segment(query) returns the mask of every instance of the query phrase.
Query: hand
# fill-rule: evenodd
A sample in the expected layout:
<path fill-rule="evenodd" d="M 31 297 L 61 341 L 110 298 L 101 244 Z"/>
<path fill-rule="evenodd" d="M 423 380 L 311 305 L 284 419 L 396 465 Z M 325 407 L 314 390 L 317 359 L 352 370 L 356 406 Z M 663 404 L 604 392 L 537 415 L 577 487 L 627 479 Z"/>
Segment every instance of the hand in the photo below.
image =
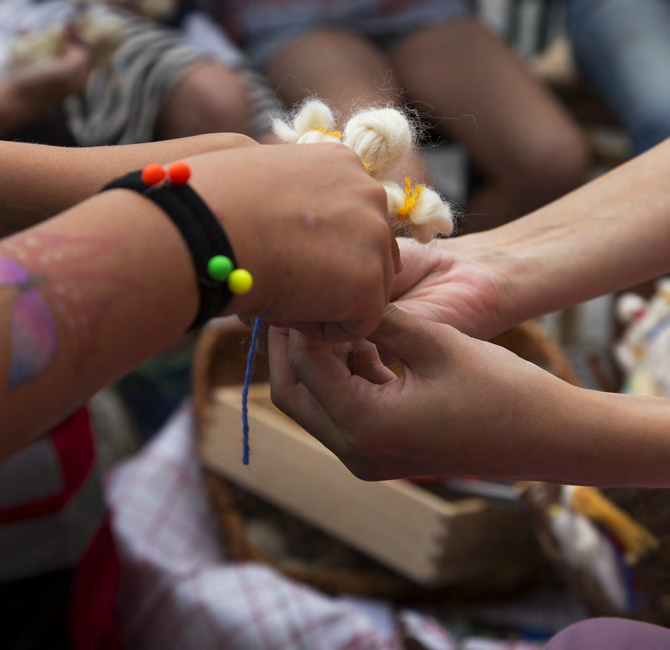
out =
<path fill-rule="evenodd" d="M 470 235 L 461 238 L 445 240 L 436 240 L 428 246 L 406 239 L 399 240 L 403 269 L 395 278 L 392 294 L 392 299 L 396 305 L 405 311 L 427 320 L 451 325 L 460 331 L 476 338 L 487 340 L 508 329 L 522 320 L 523 316 L 514 314 L 512 290 L 501 268 L 502 253 L 478 245 L 482 235 Z"/>
<path fill-rule="evenodd" d="M 561 426 L 565 413 L 575 411 L 574 391 L 578 390 L 500 347 L 470 338 L 450 327 L 423 321 L 390 305 L 371 341 L 356 343 L 346 350 L 310 340 L 294 330 L 271 328 L 269 343 L 272 395 L 276 405 L 336 454 L 355 475 L 368 481 L 415 476 L 468 475 L 514 478 L 538 476 L 538 458 L 551 457 L 546 451 L 553 444 L 552 431 Z M 377 348 L 400 359 L 404 368 L 400 378 L 380 363 Z"/>
<path fill-rule="evenodd" d="M 59 104 L 69 96 L 83 91 L 94 64 L 93 55 L 88 48 L 78 43 L 70 42 L 66 46 L 62 54 L 56 58 L 38 63 L 16 71 L 9 77 L 8 82 L 13 91 L 16 101 L 21 105 L 32 115 L 46 112 Z"/>
<path fill-rule="evenodd" d="M 341 144 L 321 144 L 315 145 L 279 145 L 240 149 L 233 152 L 207 154 L 190 159 L 193 186 L 219 216 L 235 250 L 239 265 L 249 270 L 254 278 L 254 289 L 246 296 L 236 298 L 232 307 L 241 317 L 258 316 L 270 323 L 290 324 L 318 339 L 336 341 L 363 338 L 374 331 L 389 300 L 397 256 L 397 246 L 386 217 L 386 196 L 381 184 L 369 177 L 357 155 Z"/>

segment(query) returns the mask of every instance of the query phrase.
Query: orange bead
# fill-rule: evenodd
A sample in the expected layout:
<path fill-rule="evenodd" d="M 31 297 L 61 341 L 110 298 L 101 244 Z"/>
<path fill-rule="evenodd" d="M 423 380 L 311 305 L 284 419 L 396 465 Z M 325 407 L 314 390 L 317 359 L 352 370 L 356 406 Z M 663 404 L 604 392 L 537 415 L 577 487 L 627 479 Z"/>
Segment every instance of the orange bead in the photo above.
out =
<path fill-rule="evenodd" d="M 146 185 L 152 186 L 162 182 L 166 178 L 166 173 L 162 165 L 155 163 L 151 163 L 142 169 L 142 180 Z"/>
<path fill-rule="evenodd" d="M 168 168 L 168 175 L 171 181 L 176 185 L 185 185 L 189 180 L 191 172 L 189 166 L 184 162 L 178 161 L 171 164 Z"/>

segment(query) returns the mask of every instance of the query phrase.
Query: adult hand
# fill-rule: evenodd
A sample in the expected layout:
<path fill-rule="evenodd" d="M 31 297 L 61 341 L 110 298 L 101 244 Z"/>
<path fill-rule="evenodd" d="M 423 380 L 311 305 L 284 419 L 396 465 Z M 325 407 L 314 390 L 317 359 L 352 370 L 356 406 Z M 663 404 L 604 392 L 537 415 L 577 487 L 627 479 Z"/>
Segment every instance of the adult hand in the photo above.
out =
<path fill-rule="evenodd" d="M 269 344 L 273 402 L 338 456 L 355 475 L 368 481 L 415 476 L 467 474 L 513 478 L 538 476 L 539 459 L 558 437 L 550 435 L 574 409 L 574 388 L 500 347 L 467 337 L 451 327 L 421 320 L 389 305 L 379 328 L 368 342 L 357 343 L 344 350 L 311 340 L 291 329 L 271 328 Z M 403 373 L 399 378 L 380 363 L 376 348 L 401 360 Z"/>
<path fill-rule="evenodd" d="M 479 244 L 481 235 L 470 235 L 461 238 L 442 240 L 436 240 L 427 246 L 408 239 L 399 240 L 403 269 L 395 278 L 392 294 L 392 299 L 396 305 L 405 311 L 427 320 L 451 325 L 460 331 L 476 338 L 487 340 L 523 320 L 523 315 L 514 313 L 513 292 L 504 271 L 504 254 Z"/>
<path fill-rule="evenodd" d="M 192 183 L 219 216 L 235 250 L 239 265 L 249 270 L 254 278 L 254 288 L 248 295 L 237 298 L 232 307 L 239 316 L 259 316 L 269 323 L 291 324 L 315 338 L 331 341 L 352 340 L 365 337 L 374 331 L 389 300 L 397 257 L 397 246 L 386 217 L 386 194 L 380 183 L 369 177 L 357 155 L 344 145 L 319 143 L 315 145 L 282 145 L 254 147 L 195 157 L 189 160 L 192 170 Z"/>

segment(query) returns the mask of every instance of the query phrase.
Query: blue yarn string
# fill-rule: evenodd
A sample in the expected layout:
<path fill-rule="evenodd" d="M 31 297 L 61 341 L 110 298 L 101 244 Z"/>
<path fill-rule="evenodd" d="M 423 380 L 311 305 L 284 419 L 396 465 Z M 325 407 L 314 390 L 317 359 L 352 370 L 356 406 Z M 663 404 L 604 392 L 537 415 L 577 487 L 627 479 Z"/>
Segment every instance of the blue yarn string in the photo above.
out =
<path fill-rule="evenodd" d="M 243 434 L 243 465 L 249 465 L 249 457 L 250 453 L 249 446 L 248 398 L 249 387 L 253 376 L 254 359 L 257 345 L 257 341 L 261 326 L 261 318 L 256 318 L 254 324 L 250 348 L 248 354 L 245 378 L 242 395 L 242 412 Z"/>

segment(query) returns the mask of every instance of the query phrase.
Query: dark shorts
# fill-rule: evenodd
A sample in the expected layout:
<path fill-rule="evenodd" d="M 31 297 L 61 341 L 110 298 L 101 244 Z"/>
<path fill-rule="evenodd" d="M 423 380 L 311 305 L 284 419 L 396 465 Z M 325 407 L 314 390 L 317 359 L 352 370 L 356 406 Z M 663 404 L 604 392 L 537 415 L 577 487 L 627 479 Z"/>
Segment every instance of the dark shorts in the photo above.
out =
<path fill-rule="evenodd" d="M 262 71 L 273 56 L 295 38 L 314 31 L 331 28 L 339 28 L 349 30 L 383 44 L 389 45 L 412 32 L 435 23 L 454 19 L 474 13 L 475 8 L 473 0 L 338 0 L 329 2 L 321 0 L 231 0 L 228 18 L 236 35 L 242 42 L 254 65 Z"/>

